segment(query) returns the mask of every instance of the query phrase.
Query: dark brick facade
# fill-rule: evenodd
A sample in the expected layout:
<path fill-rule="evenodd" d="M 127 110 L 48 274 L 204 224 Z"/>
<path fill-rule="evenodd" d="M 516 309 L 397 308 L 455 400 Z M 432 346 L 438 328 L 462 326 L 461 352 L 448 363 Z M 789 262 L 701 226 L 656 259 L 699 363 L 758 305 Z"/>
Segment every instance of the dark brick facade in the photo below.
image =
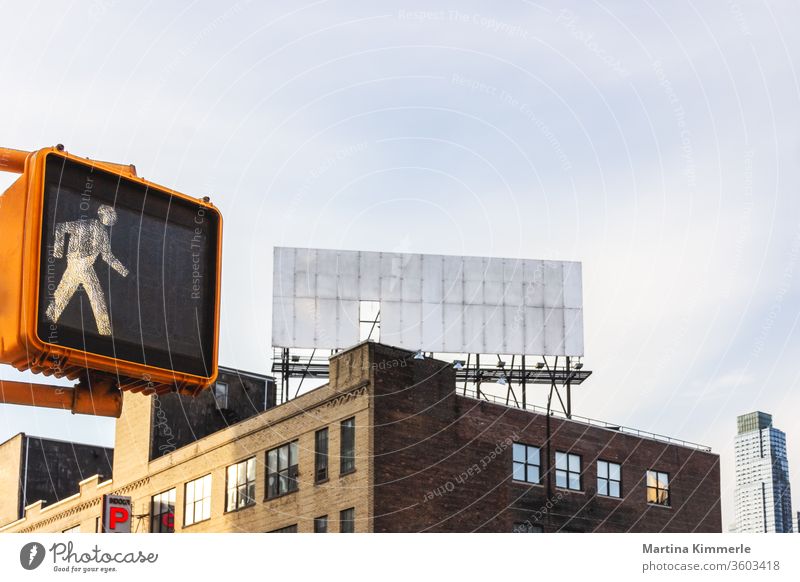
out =
<path fill-rule="evenodd" d="M 374 378 L 374 532 L 510 532 L 520 523 L 548 532 L 721 532 L 719 458 L 716 454 L 552 417 L 548 440 L 547 416 L 457 395 L 451 364 L 433 359 L 416 360 L 407 352 L 372 343 Z M 541 485 L 533 485 L 512 481 L 512 442 L 518 442 L 541 447 Z M 581 456 L 581 492 L 556 488 L 552 466 L 556 450 Z M 596 467 L 598 458 L 622 465 L 622 499 L 596 495 Z M 671 507 L 647 504 L 645 478 L 647 469 L 669 473 Z M 407 365 L 394 365 L 402 359 Z"/>
<path fill-rule="evenodd" d="M 18 517 L 22 517 L 24 506 L 42 499 L 45 505 L 52 504 L 79 492 L 79 481 L 98 474 L 101 480 L 112 478 L 113 449 L 97 446 L 36 437 L 25 435 L 21 442 L 21 465 L 19 469 L 19 488 Z"/>
<path fill-rule="evenodd" d="M 276 387 L 274 378 L 220 367 L 218 381 L 228 384 L 228 396 L 226 405 L 222 407 L 218 406 L 215 399 L 213 387 L 194 397 L 181 395 L 173 393 L 153 398 L 150 446 L 150 461 L 272 408 L 276 405 Z"/>

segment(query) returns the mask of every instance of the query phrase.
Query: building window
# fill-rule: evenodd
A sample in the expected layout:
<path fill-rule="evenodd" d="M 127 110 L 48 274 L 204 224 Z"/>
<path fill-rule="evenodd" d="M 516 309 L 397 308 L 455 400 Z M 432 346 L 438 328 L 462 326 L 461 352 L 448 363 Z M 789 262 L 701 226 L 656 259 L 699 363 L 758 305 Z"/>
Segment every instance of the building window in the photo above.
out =
<path fill-rule="evenodd" d="M 319 483 L 328 479 L 328 429 L 324 428 L 315 432 L 315 482 Z"/>
<path fill-rule="evenodd" d="M 343 474 L 349 473 L 355 470 L 355 418 L 350 418 L 341 422 L 341 451 L 340 455 L 341 459 L 340 473 Z"/>
<path fill-rule="evenodd" d="M 176 495 L 176 488 L 171 489 L 151 497 L 150 529 L 151 533 L 174 533 L 174 526 Z"/>
<path fill-rule="evenodd" d="M 597 493 L 601 495 L 620 498 L 621 496 L 621 466 L 616 463 L 598 460 L 597 465 Z"/>
<path fill-rule="evenodd" d="M 540 448 L 519 443 L 513 443 L 513 480 L 537 484 L 540 482 Z"/>
<path fill-rule="evenodd" d="M 298 490 L 298 441 L 295 440 L 280 447 L 278 447 L 267 452 L 267 497 L 271 499 Z"/>
<path fill-rule="evenodd" d="M 227 467 L 226 488 L 226 506 L 225 511 L 233 511 L 255 504 L 256 466 L 256 458 L 254 457 L 249 459 Z"/>
<path fill-rule="evenodd" d="M 314 519 L 314 533 L 328 533 L 328 516 L 324 515 Z"/>
<path fill-rule="evenodd" d="M 579 455 L 562 452 L 556 452 L 555 456 L 556 462 L 556 486 L 562 488 L 574 490 L 581 490 L 580 476 L 581 472 L 581 458 Z"/>
<path fill-rule="evenodd" d="M 340 512 L 340 533 L 355 533 L 355 508 L 348 508 Z"/>
<path fill-rule="evenodd" d="M 533 524 L 528 521 L 524 522 L 520 522 L 514 523 L 512 531 L 514 533 L 543 533 L 543 526 L 538 524 Z"/>
<path fill-rule="evenodd" d="M 213 392 L 215 401 L 217 408 L 222 410 L 228 408 L 229 386 L 227 382 L 217 381 L 214 386 Z"/>
<path fill-rule="evenodd" d="M 184 526 L 188 526 L 209 519 L 211 512 L 211 487 L 212 483 L 210 474 L 185 484 L 185 490 Z"/>
<path fill-rule="evenodd" d="M 376 341 L 380 341 L 380 302 L 376 301 L 359 301 L 359 328 L 360 334 L 359 341 L 371 340 Z"/>
<path fill-rule="evenodd" d="M 292 524 L 294 525 L 285 526 L 285 527 L 274 530 L 273 531 L 267 533 L 296 533 L 298 532 L 297 528 L 297 524 Z"/>
<path fill-rule="evenodd" d="M 64 532 L 61 533 L 69 534 L 80 533 L 80 524 L 76 524 L 76 525 L 70 527 L 62 531 Z"/>
<path fill-rule="evenodd" d="M 647 502 L 653 504 L 668 506 L 670 505 L 669 484 L 669 477 L 667 473 L 649 470 L 647 472 Z"/>

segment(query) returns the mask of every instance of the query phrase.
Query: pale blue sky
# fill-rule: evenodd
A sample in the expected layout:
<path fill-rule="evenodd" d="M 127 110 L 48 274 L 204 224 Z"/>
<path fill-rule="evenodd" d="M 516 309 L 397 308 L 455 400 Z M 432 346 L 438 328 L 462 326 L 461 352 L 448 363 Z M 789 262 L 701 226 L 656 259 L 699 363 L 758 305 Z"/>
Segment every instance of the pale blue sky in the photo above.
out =
<path fill-rule="evenodd" d="M 137 165 L 140 175 L 193 195 L 210 195 L 225 215 L 221 364 L 262 372 L 269 371 L 272 247 L 276 245 L 583 260 L 587 367 L 595 374 L 576 394 L 575 412 L 711 445 L 722 456 L 724 524 L 732 522 L 734 416 L 757 408 L 774 414 L 776 426 L 787 430 L 796 509 L 800 508 L 800 433 L 793 427 L 800 411 L 797 366 L 800 344 L 795 331 L 800 313 L 800 169 L 800 93 L 796 2 L 502 2 L 349 2 L 127 3 L 99 0 L 92 2 L 1 2 L 1 144 L 28 150 L 63 142 L 72 153 Z M 112 444 L 113 422 L 0 405 L 0 441 L 18 432 Z"/>

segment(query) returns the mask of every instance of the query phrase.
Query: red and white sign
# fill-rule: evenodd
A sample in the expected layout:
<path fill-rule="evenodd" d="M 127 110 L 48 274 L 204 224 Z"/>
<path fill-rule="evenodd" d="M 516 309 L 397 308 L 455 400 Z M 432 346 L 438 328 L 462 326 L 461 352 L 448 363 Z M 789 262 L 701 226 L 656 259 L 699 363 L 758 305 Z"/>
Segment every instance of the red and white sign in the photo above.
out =
<path fill-rule="evenodd" d="M 127 496 L 113 495 L 107 494 L 103 496 L 103 533 L 131 533 L 132 505 L 131 497 Z"/>

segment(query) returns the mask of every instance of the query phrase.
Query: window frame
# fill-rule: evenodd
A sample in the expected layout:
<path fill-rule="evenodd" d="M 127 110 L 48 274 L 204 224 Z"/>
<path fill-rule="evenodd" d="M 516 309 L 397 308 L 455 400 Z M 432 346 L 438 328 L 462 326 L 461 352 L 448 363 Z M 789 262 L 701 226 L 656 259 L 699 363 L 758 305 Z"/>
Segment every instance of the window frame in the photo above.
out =
<path fill-rule="evenodd" d="M 315 484 L 323 483 L 329 480 L 330 467 L 329 458 L 329 446 L 330 442 L 328 426 L 316 431 L 314 439 L 315 444 L 314 457 L 314 480 Z M 324 451 L 322 450 L 320 437 L 324 434 Z M 324 469 L 324 475 L 320 474 Z"/>
<path fill-rule="evenodd" d="M 602 459 L 598 459 L 596 466 L 597 495 L 615 499 L 623 499 L 622 478 L 622 464 Z M 611 477 L 611 465 L 618 467 L 618 474 L 619 478 L 615 479 Z M 606 476 L 601 476 L 600 469 L 601 463 L 606 464 Z M 611 485 L 612 483 L 616 483 L 619 495 L 613 495 Z M 601 493 L 601 480 L 606 482 L 606 493 Z"/>
<path fill-rule="evenodd" d="M 355 507 L 351 507 L 340 511 L 339 522 L 339 533 L 355 533 Z M 345 524 L 350 524 L 346 529 Z"/>
<path fill-rule="evenodd" d="M 265 499 L 270 500 L 294 493 L 299 490 L 299 465 L 298 438 L 268 450 L 265 454 L 266 464 L 266 476 Z M 286 449 L 286 467 L 281 467 L 281 449 Z M 270 461 L 271 453 L 275 453 L 275 460 L 276 470 L 272 470 L 272 465 Z M 275 484 L 276 492 L 273 494 L 273 487 L 270 481 L 270 477 L 274 474 L 276 475 Z M 286 491 L 281 491 L 282 478 L 285 478 L 286 487 Z M 291 462 L 294 457 L 295 463 Z"/>
<path fill-rule="evenodd" d="M 541 485 L 541 448 L 537 446 L 519 442 L 514 442 L 512 446 L 512 481 L 518 483 L 522 483 L 530 485 Z M 529 463 L 529 450 L 535 450 L 538 458 L 538 463 Z M 528 480 L 529 468 L 536 468 L 537 477 L 535 481 Z M 522 447 L 523 457 L 524 461 L 517 461 L 516 458 L 517 447 Z M 524 479 L 519 479 L 515 476 L 517 467 L 521 467 L 524 475 Z"/>
<path fill-rule="evenodd" d="M 172 488 L 151 496 L 150 505 L 150 524 L 149 533 L 175 533 L 175 523 L 177 504 L 177 487 Z M 163 516 L 169 514 L 169 511 L 163 511 L 155 512 L 155 504 L 159 502 L 159 509 L 163 509 L 165 501 L 161 499 L 164 495 L 168 496 L 166 502 L 168 508 L 171 502 L 172 508 L 172 526 L 163 524 Z M 158 525 L 157 529 L 153 526 Z"/>
<path fill-rule="evenodd" d="M 352 473 L 356 470 L 356 445 L 355 422 L 355 416 L 340 421 L 340 476 L 346 475 Z M 350 450 L 345 455 L 345 447 L 346 443 L 345 438 L 347 434 L 350 446 Z"/>
<path fill-rule="evenodd" d="M 543 525 L 539 524 L 534 524 L 529 521 L 523 522 L 514 522 L 512 529 L 512 533 L 544 533 Z"/>
<path fill-rule="evenodd" d="M 213 392 L 213 396 L 215 403 L 216 408 L 220 410 L 227 410 L 229 407 L 229 395 L 230 385 L 228 382 L 221 380 L 217 380 L 214 385 Z M 220 402 L 221 398 L 218 397 L 218 389 L 222 386 L 224 386 L 224 402 L 222 403 Z"/>
<path fill-rule="evenodd" d="M 211 504 L 213 488 L 213 478 L 211 472 L 205 475 L 189 481 L 184 484 L 184 506 L 183 527 L 186 528 L 202 522 L 207 521 L 211 518 Z M 198 499 L 196 497 L 196 484 L 203 481 L 203 496 Z M 196 509 L 199 504 L 202 510 L 200 519 L 195 519 L 196 513 Z M 191 503 L 192 509 L 192 521 L 188 522 L 189 513 L 188 508 Z M 208 502 L 208 517 L 202 517 L 205 513 L 205 505 L 206 499 Z M 192 500 L 190 503 L 188 492 L 190 484 L 192 487 Z M 205 479 L 208 479 L 207 492 L 206 490 Z"/>
<path fill-rule="evenodd" d="M 239 511 L 255 505 L 256 501 L 256 484 L 257 480 L 256 455 L 227 466 L 225 470 L 226 485 L 225 488 L 225 513 Z M 233 491 L 231 481 L 231 468 L 235 468 L 236 475 L 235 477 L 236 481 L 233 485 Z M 244 465 L 244 482 L 240 484 L 240 468 Z M 233 501 L 233 507 L 230 507 L 231 495 L 232 491 L 234 494 Z M 248 499 L 250 501 L 240 505 L 241 498 Z M 252 461 L 252 478 L 250 478 L 250 464 Z M 247 494 L 252 486 L 252 495 Z M 242 498 L 242 489 L 244 489 L 244 495 Z"/>
<path fill-rule="evenodd" d="M 574 491 L 578 492 L 583 491 L 582 474 L 582 458 L 580 454 L 563 451 L 556 451 L 554 467 L 555 469 L 556 487 L 563 490 Z M 563 455 L 567 462 L 566 469 L 558 468 L 559 455 Z M 577 458 L 578 464 L 577 472 L 571 468 L 571 458 Z M 577 476 L 578 484 L 577 488 L 572 487 L 570 477 L 573 475 Z M 559 477 L 563 474 L 567 483 L 563 486 L 559 485 Z"/>
<path fill-rule="evenodd" d="M 329 521 L 327 513 L 326 515 L 315 517 L 313 521 L 313 529 L 314 533 L 329 533 L 328 525 Z M 322 527 L 319 526 L 322 524 Z"/>
<path fill-rule="evenodd" d="M 646 500 L 648 505 L 668 508 L 672 507 L 672 500 L 669 473 L 663 471 L 659 471 L 655 469 L 648 469 L 645 476 L 646 494 Z M 650 483 L 650 475 L 654 473 L 656 485 L 651 487 Z M 665 502 L 659 502 L 659 492 L 665 493 Z M 650 501 L 650 494 L 651 490 L 655 490 L 655 495 L 656 501 Z M 661 475 L 665 477 L 666 487 L 661 487 L 660 479 Z"/>

